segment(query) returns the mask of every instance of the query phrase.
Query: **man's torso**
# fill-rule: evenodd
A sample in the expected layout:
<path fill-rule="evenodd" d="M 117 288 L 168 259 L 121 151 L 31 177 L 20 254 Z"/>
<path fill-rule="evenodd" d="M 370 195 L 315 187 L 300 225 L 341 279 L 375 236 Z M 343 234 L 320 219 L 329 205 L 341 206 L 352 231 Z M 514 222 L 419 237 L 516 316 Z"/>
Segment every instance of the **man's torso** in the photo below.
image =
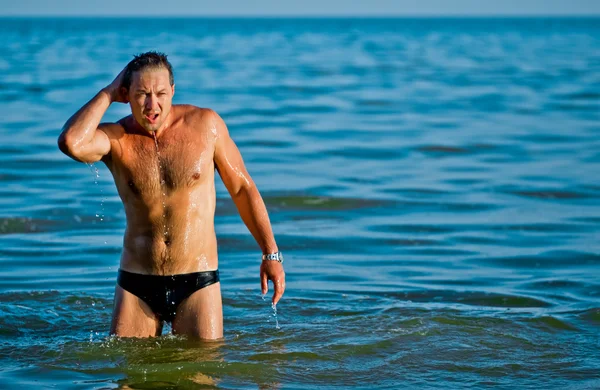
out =
<path fill-rule="evenodd" d="M 152 135 L 136 129 L 133 117 L 126 117 L 110 128 L 111 152 L 104 160 L 113 175 L 118 192 L 124 204 L 127 220 L 121 264 L 121 268 L 130 272 L 169 275 L 217 269 L 217 247 L 214 229 L 215 196 L 214 177 L 214 156 L 216 132 L 209 122 L 203 119 L 203 114 L 208 111 L 197 107 L 176 105 L 172 107 L 169 127 L 164 130 L 156 140 Z"/>

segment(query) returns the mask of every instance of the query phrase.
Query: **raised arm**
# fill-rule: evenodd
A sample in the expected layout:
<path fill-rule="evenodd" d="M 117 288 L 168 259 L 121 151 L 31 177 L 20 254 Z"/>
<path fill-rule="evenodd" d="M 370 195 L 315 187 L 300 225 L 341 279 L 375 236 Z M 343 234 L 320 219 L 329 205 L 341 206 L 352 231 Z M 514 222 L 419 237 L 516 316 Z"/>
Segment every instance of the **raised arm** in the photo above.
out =
<path fill-rule="evenodd" d="M 211 111 L 207 122 L 216 133 L 216 142 L 214 159 L 216 167 L 223 182 L 234 202 L 243 221 L 255 239 L 264 254 L 276 253 L 278 249 L 275 241 L 266 207 L 262 198 L 252 179 L 248 173 L 239 150 L 231 138 L 224 122 L 215 112 Z M 264 295 L 268 290 L 268 279 L 274 283 L 274 293 L 272 301 L 275 305 L 284 293 L 285 287 L 285 275 L 282 264 L 276 261 L 264 260 L 260 266 L 261 289 Z"/>
<path fill-rule="evenodd" d="M 127 99 L 126 95 L 122 89 L 121 84 L 124 72 L 123 70 L 111 84 L 103 89 L 81 108 L 70 118 L 66 122 L 58 139 L 58 145 L 61 151 L 70 157 L 78 161 L 89 163 L 97 162 L 110 152 L 110 142 L 109 138 L 103 129 L 107 129 L 108 125 L 101 125 L 100 122 L 111 103 L 116 101 L 126 103 Z"/>

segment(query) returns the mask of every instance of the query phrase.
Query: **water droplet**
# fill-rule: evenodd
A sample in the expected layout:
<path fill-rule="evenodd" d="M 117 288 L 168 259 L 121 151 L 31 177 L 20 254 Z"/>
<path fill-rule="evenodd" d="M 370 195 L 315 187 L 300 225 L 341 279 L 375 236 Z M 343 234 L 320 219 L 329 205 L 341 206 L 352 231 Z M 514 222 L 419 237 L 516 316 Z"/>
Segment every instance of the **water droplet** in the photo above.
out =
<path fill-rule="evenodd" d="M 91 163 L 87 165 L 90 167 L 90 168 L 94 176 L 94 180 L 95 186 L 100 188 L 100 193 L 103 194 L 103 189 L 99 186 L 99 182 L 98 180 L 100 176 L 98 168 L 93 164 Z M 104 203 L 106 199 L 103 195 L 100 204 L 100 212 L 95 213 L 96 218 L 97 218 L 101 221 L 105 220 L 104 219 Z M 81 222 L 81 218 L 77 217 L 76 218 L 77 222 Z M 97 221 L 93 221 L 94 224 Z"/>
<path fill-rule="evenodd" d="M 275 320 L 276 327 L 274 327 L 278 330 L 281 329 L 278 322 L 277 311 L 276 304 L 272 303 L 271 308 L 272 306 L 273 312 L 273 316 Z"/>

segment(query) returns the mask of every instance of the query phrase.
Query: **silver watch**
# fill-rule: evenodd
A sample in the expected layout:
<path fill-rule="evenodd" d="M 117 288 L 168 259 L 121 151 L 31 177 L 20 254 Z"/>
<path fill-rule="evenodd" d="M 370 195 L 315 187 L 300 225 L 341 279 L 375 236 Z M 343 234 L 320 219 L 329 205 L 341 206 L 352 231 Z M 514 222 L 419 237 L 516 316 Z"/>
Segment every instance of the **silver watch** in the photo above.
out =
<path fill-rule="evenodd" d="M 268 254 L 263 254 L 262 259 L 264 261 L 268 260 L 271 261 L 277 261 L 281 263 L 283 263 L 283 259 L 284 260 L 282 252 L 279 251 L 279 252 Z"/>

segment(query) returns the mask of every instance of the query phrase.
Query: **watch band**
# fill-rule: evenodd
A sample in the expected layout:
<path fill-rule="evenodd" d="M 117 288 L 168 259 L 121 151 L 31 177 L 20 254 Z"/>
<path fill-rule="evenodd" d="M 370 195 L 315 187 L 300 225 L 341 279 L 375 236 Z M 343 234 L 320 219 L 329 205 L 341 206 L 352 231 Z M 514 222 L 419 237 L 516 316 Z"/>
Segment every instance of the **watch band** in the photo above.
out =
<path fill-rule="evenodd" d="M 279 252 L 267 254 L 263 254 L 262 256 L 262 260 L 265 261 L 277 261 L 281 263 L 283 263 L 283 256 L 282 252 L 279 251 Z"/>

